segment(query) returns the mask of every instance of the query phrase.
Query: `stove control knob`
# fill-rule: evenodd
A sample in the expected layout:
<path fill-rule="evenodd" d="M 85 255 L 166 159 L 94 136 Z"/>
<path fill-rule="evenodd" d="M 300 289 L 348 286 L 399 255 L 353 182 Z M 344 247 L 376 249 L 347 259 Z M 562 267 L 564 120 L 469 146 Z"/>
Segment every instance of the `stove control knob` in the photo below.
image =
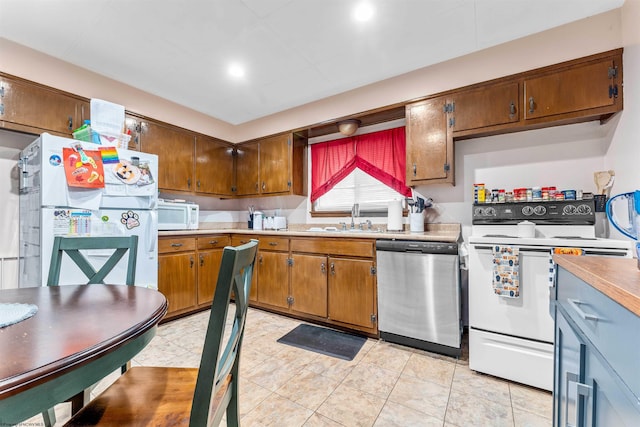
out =
<path fill-rule="evenodd" d="M 536 215 L 540 216 L 545 214 L 547 210 L 546 209 L 544 206 L 540 205 L 533 207 L 533 211 Z"/>
<path fill-rule="evenodd" d="M 534 208 L 528 205 L 522 208 L 522 212 L 525 216 L 529 216 L 533 214 L 534 212 Z"/>
<path fill-rule="evenodd" d="M 572 215 L 576 213 L 576 207 L 572 205 L 565 205 L 563 209 L 563 214 L 568 215 Z"/>
<path fill-rule="evenodd" d="M 591 207 L 585 204 L 581 204 L 576 208 L 576 212 L 579 214 L 583 215 L 587 215 L 591 214 Z"/>
<path fill-rule="evenodd" d="M 495 208 L 491 207 L 487 207 L 485 210 L 485 216 L 496 216 L 496 212 Z"/>
<path fill-rule="evenodd" d="M 475 209 L 474 207 L 474 216 L 483 216 L 484 214 L 484 209 L 480 207 L 476 207 Z"/>

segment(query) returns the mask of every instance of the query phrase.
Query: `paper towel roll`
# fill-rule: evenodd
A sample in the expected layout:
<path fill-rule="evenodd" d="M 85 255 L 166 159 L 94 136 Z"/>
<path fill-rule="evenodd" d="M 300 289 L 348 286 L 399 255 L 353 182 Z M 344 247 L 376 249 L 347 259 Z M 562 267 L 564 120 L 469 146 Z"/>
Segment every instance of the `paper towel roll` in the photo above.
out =
<path fill-rule="evenodd" d="M 389 202 L 388 209 L 388 219 L 387 230 L 392 231 L 403 231 L 402 216 L 402 200 L 394 200 Z"/>

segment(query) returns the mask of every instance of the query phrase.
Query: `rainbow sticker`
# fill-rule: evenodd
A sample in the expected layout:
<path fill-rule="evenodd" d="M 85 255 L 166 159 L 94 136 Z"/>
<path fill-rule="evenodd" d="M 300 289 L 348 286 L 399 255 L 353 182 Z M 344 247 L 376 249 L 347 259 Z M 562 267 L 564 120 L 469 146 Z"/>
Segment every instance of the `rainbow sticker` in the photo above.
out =
<path fill-rule="evenodd" d="M 116 147 L 99 147 L 100 152 L 103 162 L 103 164 L 111 164 L 118 163 L 119 161 L 118 153 Z"/>

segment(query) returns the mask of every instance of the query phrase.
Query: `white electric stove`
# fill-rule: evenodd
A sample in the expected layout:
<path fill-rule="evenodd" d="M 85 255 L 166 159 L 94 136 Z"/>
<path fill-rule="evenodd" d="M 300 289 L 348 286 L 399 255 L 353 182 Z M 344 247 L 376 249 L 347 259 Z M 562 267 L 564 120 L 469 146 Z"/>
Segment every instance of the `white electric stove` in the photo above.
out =
<path fill-rule="evenodd" d="M 585 256 L 609 256 L 632 257 L 632 241 L 595 238 L 595 208 L 592 200 L 587 201 L 531 202 L 477 205 L 473 207 L 473 223 L 469 246 L 469 367 L 474 370 L 547 390 L 552 390 L 554 323 L 549 294 L 554 282 L 550 281 L 551 253 L 554 248 L 575 248 Z M 495 294 L 493 287 L 495 246 L 506 246 L 519 249 L 519 296 L 513 299 Z M 531 238 L 519 238 L 517 223 L 526 220 L 536 223 L 535 236 Z"/>

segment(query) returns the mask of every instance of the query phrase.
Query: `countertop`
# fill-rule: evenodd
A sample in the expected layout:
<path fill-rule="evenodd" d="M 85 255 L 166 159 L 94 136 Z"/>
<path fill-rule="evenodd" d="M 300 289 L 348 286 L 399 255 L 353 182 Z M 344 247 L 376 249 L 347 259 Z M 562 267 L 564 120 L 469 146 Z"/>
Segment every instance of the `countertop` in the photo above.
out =
<path fill-rule="evenodd" d="M 638 316 L 640 316 L 640 271 L 637 266 L 638 259 L 589 256 L 554 255 L 554 260 L 557 264 L 587 283 Z"/>
<path fill-rule="evenodd" d="M 456 242 L 460 239 L 461 228 L 460 224 L 428 224 L 424 233 L 413 233 L 408 231 L 396 232 L 367 230 L 351 232 L 352 231 L 306 231 L 312 227 L 319 228 L 324 228 L 314 224 L 306 224 L 293 226 L 286 230 L 255 230 L 236 228 L 202 228 L 194 230 L 160 231 L 158 236 L 173 236 L 223 234 L 271 235 L 297 237 L 327 237 L 358 238 L 375 239 L 398 240 L 433 241 L 452 243 Z"/>

